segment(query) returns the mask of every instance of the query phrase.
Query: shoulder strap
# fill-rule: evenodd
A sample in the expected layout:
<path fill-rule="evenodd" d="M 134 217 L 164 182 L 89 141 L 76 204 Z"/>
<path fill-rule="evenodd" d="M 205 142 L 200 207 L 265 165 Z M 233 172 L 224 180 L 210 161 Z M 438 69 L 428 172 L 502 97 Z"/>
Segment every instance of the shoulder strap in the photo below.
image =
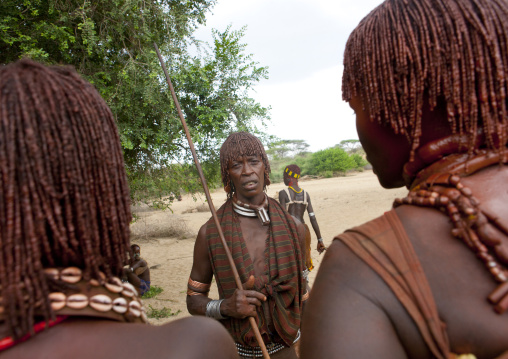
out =
<path fill-rule="evenodd" d="M 293 201 L 292 199 L 288 188 L 284 188 L 284 190 L 288 197 L 288 200 L 287 205 L 288 205 L 294 202 Z"/>
<path fill-rule="evenodd" d="M 445 328 L 445 324 L 440 320 L 435 302 L 429 284 L 411 243 L 395 211 L 385 212 L 385 215 L 363 225 L 352 229 L 334 238 L 343 242 L 381 277 L 391 289 L 413 319 L 427 345 L 437 359 L 447 359 L 450 355 L 449 342 Z"/>

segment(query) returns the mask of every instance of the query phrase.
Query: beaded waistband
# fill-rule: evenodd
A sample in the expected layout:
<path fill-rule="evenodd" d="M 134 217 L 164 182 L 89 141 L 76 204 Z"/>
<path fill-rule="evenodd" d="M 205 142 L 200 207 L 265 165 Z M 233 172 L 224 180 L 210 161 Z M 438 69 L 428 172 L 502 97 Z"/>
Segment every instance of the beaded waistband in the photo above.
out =
<path fill-rule="evenodd" d="M 237 343 L 235 343 L 237 348 L 238 353 L 240 356 L 253 357 L 257 358 L 259 357 L 263 357 L 263 354 L 260 348 L 261 347 L 253 347 L 245 346 L 241 344 Z M 267 351 L 269 355 L 271 355 L 285 348 L 286 348 L 286 346 L 282 344 L 278 343 L 271 343 L 266 345 Z"/>
<path fill-rule="evenodd" d="M 257 358 L 260 357 L 264 357 L 260 347 L 252 347 L 243 345 L 239 343 L 235 342 L 239 356 L 253 357 Z M 273 354 L 285 348 L 289 348 L 285 345 L 280 343 L 270 343 L 266 344 L 266 348 L 269 355 Z M 300 338 L 300 330 L 298 330 L 297 336 L 293 342 L 296 343 Z"/>

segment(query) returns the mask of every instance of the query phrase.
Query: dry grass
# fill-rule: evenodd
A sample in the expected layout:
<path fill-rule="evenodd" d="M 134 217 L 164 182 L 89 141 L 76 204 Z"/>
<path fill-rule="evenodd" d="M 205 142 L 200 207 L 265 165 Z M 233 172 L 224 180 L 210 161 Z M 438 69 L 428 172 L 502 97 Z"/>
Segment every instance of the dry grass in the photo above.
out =
<path fill-rule="evenodd" d="M 155 221 L 151 220 L 150 216 L 143 216 L 130 226 L 131 232 L 131 241 L 142 239 L 163 238 L 172 238 L 183 239 L 193 237 L 194 235 L 188 227 L 185 221 L 179 220 L 169 219 L 162 221 Z"/>
<path fill-rule="evenodd" d="M 197 206 L 198 207 L 188 209 L 182 212 L 182 214 L 193 213 L 203 212 L 207 212 L 211 209 L 209 209 L 209 205 L 206 203 L 204 203 Z"/>

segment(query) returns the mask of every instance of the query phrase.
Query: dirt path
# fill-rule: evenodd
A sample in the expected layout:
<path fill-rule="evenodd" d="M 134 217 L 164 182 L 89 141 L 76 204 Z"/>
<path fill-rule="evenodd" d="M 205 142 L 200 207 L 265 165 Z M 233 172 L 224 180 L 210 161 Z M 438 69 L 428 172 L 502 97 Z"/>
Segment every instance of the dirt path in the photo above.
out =
<path fill-rule="evenodd" d="M 180 311 L 179 315 L 163 319 L 150 319 L 152 324 L 160 324 L 189 315 L 186 308 L 186 287 L 192 264 L 192 257 L 195 238 L 200 227 L 210 216 L 204 196 L 194 201 L 192 197 L 187 195 L 179 202 L 174 203 L 171 211 L 155 211 L 143 206 L 133 209 L 138 219 L 131 227 L 133 238 L 132 243 L 140 244 L 142 257 L 148 261 L 150 267 L 154 267 L 151 271 L 151 283 L 165 290 L 155 298 L 144 300 L 145 305 L 160 309 L 164 307 L 169 308 L 174 312 Z M 381 187 L 371 170 L 342 177 L 306 181 L 299 184 L 310 194 L 315 213 L 326 245 L 330 243 L 334 236 L 349 228 L 381 215 L 384 211 L 389 210 L 394 198 L 406 196 L 406 188 L 387 190 Z M 322 258 L 315 249 L 316 237 L 312 231 L 312 258 L 316 267 L 310 275 L 310 283 L 312 284 Z M 219 190 L 212 193 L 212 199 L 216 208 L 220 207 L 226 198 L 225 192 Z M 272 185 L 268 188 L 268 195 L 274 197 L 285 186 L 280 183 Z M 218 298 L 217 289 L 212 284 L 211 298 Z M 198 208 L 207 210 L 203 212 L 195 211 Z M 308 216 L 304 220 L 309 223 Z"/>

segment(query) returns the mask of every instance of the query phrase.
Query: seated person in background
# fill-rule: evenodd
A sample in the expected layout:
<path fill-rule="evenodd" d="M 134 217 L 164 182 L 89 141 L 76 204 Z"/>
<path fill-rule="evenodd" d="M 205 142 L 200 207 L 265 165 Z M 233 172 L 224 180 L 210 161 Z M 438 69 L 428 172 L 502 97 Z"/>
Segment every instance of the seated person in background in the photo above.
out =
<path fill-rule="evenodd" d="M 314 268 L 311 256 L 311 234 L 308 226 L 305 224 L 303 216 L 306 210 L 308 211 L 309 218 L 317 238 L 317 251 L 321 254 L 326 248 L 324 244 L 313 208 L 311 203 L 310 194 L 299 187 L 298 180 L 300 178 L 301 172 L 300 168 L 295 164 L 291 164 L 286 167 L 283 174 L 284 184 L 289 187 L 279 192 L 279 202 L 292 216 L 296 218 L 305 226 L 306 232 L 305 236 L 306 250 L 306 265 L 308 270 L 310 271 Z"/>
<path fill-rule="evenodd" d="M 124 358 L 128 357 L 151 358 L 237 358 L 235 346 L 227 331 L 215 321 L 205 318 L 186 318 L 161 326 L 148 326 L 144 309 L 133 285 L 119 281 L 129 248 L 130 199 L 119 136 L 112 113 L 96 90 L 70 67 L 49 67 L 27 60 L 0 67 L 0 355 L 2 359 L 50 357 L 54 359 Z"/>
<path fill-rule="evenodd" d="M 141 296 L 145 294 L 150 288 L 150 270 L 146 261 L 140 257 L 140 248 L 138 244 L 134 244 L 129 248 L 131 248 L 129 264 L 124 270 L 124 275 L 127 279 L 127 281 L 133 285 L 137 289 Z"/>
<path fill-rule="evenodd" d="M 339 235 L 329 247 L 320 267 L 302 323 L 302 358 L 452 358 L 454 354 L 472 354 L 479 358 L 494 358 L 508 351 L 508 232 L 508 128 L 508 2 L 499 0 L 387 0 L 365 17 L 349 37 L 344 55 L 343 97 L 355 111 L 358 136 L 382 186 L 386 188 L 408 187 L 408 197 L 395 201 L 393 210 L 376 219 Z"/>

